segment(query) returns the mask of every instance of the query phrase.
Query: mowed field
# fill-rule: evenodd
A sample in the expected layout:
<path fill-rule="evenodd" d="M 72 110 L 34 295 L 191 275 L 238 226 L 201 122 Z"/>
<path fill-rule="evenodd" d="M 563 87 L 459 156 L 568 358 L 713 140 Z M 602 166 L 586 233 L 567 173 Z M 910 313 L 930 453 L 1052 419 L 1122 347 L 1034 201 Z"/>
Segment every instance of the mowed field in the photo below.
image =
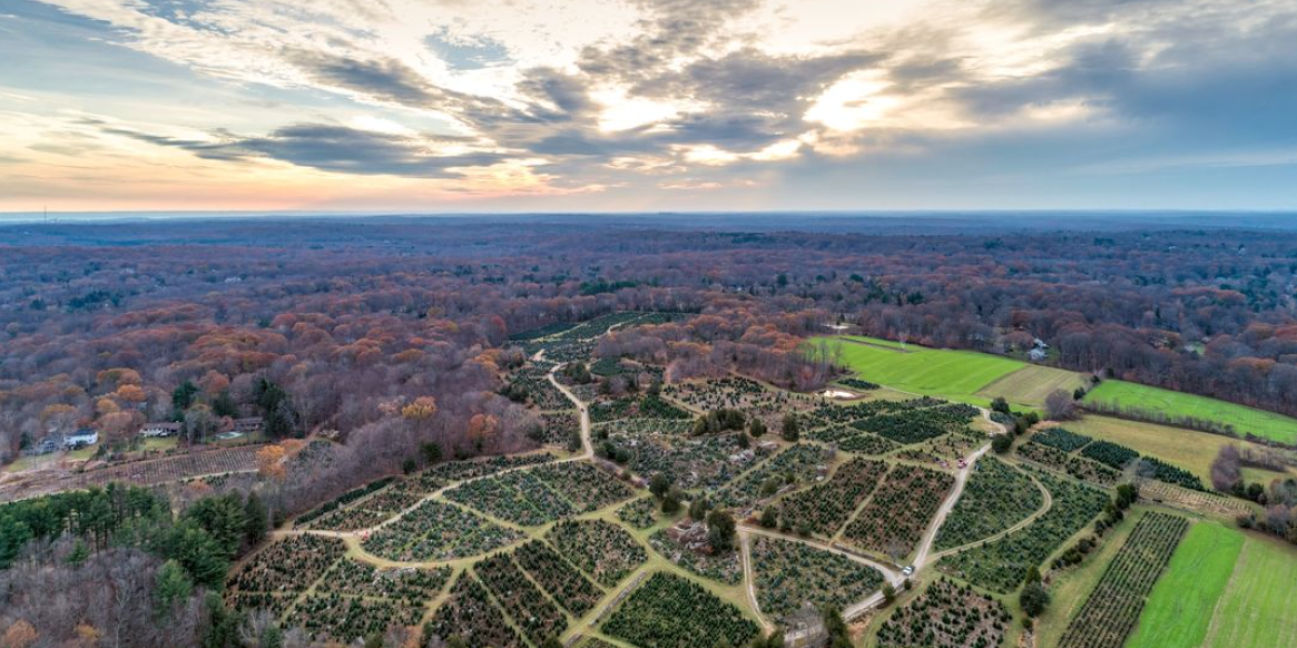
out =
<path fill-rule="evenodd" d="M 1297 443 L 1297 419 L 1214 399 L 1116 380 L 1107 380 L 1086 395 L 1083 404 L 1097 403 L 1129 409 L 1169 415 L 1210 420 L 1231 425 L 1241 435 L 1248 433 L 1286 443 Z"/>
<path fill-rule="evenodd" d="M 1046 399 L 1053 391 L 1062 390 L 1070 394 L 1078 388 L 1086 385 L 1088 381 L 1084 374 L 1046 366 L 1026 364 L 1019 369 L 996 380 L 979 390 L 979 395 L 989 398 L 1002 397 L 1011 402 L 1036 407 L 1043 407 Z"/>
<path fill-rule="evenodd" d="M 1266 648 L 1297 645 L 1297 617 L 1292 614 L 1292 603 L 1297 600 L 1297 550 L 1260 536 L 1248 535 L 1216 523 L 1201 522 L 1194 525 L 1176 550 L 1166 572 L 1156 585 L 1139 620 L 1139 625 L 1126 644 L 1126 648 Z"/>
<path fill-rule="evenodd" d="M 841 348 L 842 358 L 862 379 L 912 393 L 935 396 L 982 406 L 987 406 L 992 398 L 977 393 L 984 387 L 1026 366 L 1024 362 L 976 352 L 931 349 L 909 344 L 903 351 L 898 343 L 864 337 L 844 336 L 815 338 L 811 344 L 827 344 Z"/>

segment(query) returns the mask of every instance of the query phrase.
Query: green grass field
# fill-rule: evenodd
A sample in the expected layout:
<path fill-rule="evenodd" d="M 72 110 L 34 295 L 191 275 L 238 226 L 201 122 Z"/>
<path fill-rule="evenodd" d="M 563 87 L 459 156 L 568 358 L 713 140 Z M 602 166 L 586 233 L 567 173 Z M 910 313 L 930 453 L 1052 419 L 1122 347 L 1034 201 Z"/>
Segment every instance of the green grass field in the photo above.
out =
<path fill-rule="evenodd" d="M 1176 550 L 1166 573 L 1154 588 L 1135 631 L 1125 648 L 1265 648 L 1297 645 L 1297 618 L 1292 613 L 1292 603 L 1297 600 L 1297 550 L 1281 542 L 1257 535 L 1246 534 L 1215 523 L 1197 523 Z"/>
<path fill-rule="evenodd" d="M 908 392 L 939 397 L 982 406 L 987 406 L 992 398 L 977 393 L 984 387 L 1028 365 L 1020 361 L 976 352 L 931 349 L 909 344 L 903 351 L 898 343 L 864 337 L 845 336 L 841 338 L 823 337 L 814 339 L 811 343 L 834 345 L 840 348 L 842 360 L 854 370 L 860 378 Z"/>
<path fill-rule="evenodd" d="M 1203 645 L 1218 602 L 1228 585 L 1244 540 L 1242 533 L 1214 523 L 1198 523 L 1191 528 L 1176 550 L 1167 569 L 1151 593 L 1136 629 L 1126 643 L 1126 648 L 1196 648 Z"/>
<path fill-rule="evenodd" d="M 1235 569 L 1208 632 L 1206 646 L 1213 648 L 1267 648 L 1275 646 L 1297 646 L 1297 619 L 1292 606 L 1297 599 L 1297 551 L 1275 540 L 1249 535 L 1245 541 Z"/>
<path fill-rule="evenodd" d="M 1096 403 L 1175 416 L 1184 416 L 1215 421 L 1233 426 L 1240 436 L 1250 432 L 1255 435 L 1290 444 L 1297 442 L 1297 419 L 1214 399 L 1116 380 L 1107 380 L 1086 395 L 1083 403 Z"/>

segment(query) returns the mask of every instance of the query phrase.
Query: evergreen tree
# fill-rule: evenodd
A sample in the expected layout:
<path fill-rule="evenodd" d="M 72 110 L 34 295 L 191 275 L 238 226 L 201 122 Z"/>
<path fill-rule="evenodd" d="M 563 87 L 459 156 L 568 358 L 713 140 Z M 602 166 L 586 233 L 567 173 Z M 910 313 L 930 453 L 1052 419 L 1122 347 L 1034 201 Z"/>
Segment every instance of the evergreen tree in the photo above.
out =
<path fill-rule="evenodd" d="M 236 404 L 228 390 L 223 390 L 212 402 L 212 412 L 217 416 L 234 418 L 238 416 L 238 409 Z"/>
<path fill-rule="evenodd" d="M 661 510 L 668 515 L 674 515 L 679 509 L 684 495 L 676 488 L 672 488 L 662 497 Z"/>
<path fill-rule="evenodd" d="M 159 569 L 155 577 L 154 597 L 155 613 L 159 620 L 168 617 L 176 606 L 187 600 L 192 592 L 193 585 L 183 567 L 174 560 L 168 560 Z"/>
<path fill-rule="evenodd" d="M 229 560 L 222 546 L 210 535 L 193 521 L 185 520 L 171 528 L 165 541 L 165 555 L 176 560 L 190 575 L 195 584 L 218 590 L 223 584 L 229 565 Z"/>
<path fill-rule="evenodd" d="M 268 530 L 269 522 L 268 510 L 258 494 L 254 491 L 250 491 L 244 506 L 244 540 L 247 546 L 255 546 L 264 540 Z"/>
<path fill-rule="evenodd" d="M 196 396 L 200 390 L 195 384 L 187 379 L 173 390 L 172 395 L 173 418 L 177 420 L 183 419 L 183 412 L 193 405 Z"/>
<path fill-rule="evenodd" d="M 31 529 L 23 522 L 10 515 L 0 512 L 0 569 L 8 569 L 19 554 L 21 550 L 32 537 Z"/>
<path fill-rule="evenodd" d="M 790 413 L 784 416 L 782 423 L 782 435 L 785 440 L 791 442 L 797 442 L 800 437 L 800 425 L 797 418 L 794 414 Z"/>
<path fill-rule="evenodd" d="M 703 521 L 707 513 L 710 508 L 710 504 L 705 496 L 700 495 L 694 498 L 690 505 L 689 512 L 690 518 L 696 521 Z"/>
<path fill-rule="evenodd" d="M 202 648 L 238 648 L 242 646 L 238 636 L 238 629 L 241 623 L 240 615 L 228 609 L 218 592 L 208 592 L 205 604 L 207 609 L 207 624 L 202 639 Z"/>
<path fill-rule="evenodd" d="M 183 514 L 183 519 L 192 521 L 208 533 L 220 548 L 225 558 L 233 558 L 237 553 L 245 537 L 247 522 L 246 506 L 237 492 L 229 495 L 203 498 L 191 505 Z"/>
<path fill-rule="evenodd" d="M 72 550 L 66 558 L 66 563 L 74 567 L 80 567 L 89 558 L 90 554 L 89 549 L 84 542 L 78 539 L 75 544 Z"/>
<path fill-rule="evenodd" d="M 1040 615 L 1047 607 L 1050 601 L 1050 596 L 1039 581 L 1035 581 L 1028 584 L 1024 587 L 1020 595 L 1020 603 L 1024 612 L 1029 617 L 1035 617 Z"/>
<path fill-rule="evenodd" d="M 283 634 L 279 627 L 272 624 L 264 628 L 259 638 L 259 644 L 258 648 L 284 648 L 284 642 Z M 381 638 L 380 636 L 378 646 L 382 646 Z M 367 640 L 367 646 L 369 645 Z"/>
<path fill-rule="evenodd" d="M 734 519 L 729 513 L 719 510 L 713 510 L 707 515 L 708 537 L 709 543 L 715 552 L 720 553 L 728 552 L 733 548 L 736 526 Z"/>

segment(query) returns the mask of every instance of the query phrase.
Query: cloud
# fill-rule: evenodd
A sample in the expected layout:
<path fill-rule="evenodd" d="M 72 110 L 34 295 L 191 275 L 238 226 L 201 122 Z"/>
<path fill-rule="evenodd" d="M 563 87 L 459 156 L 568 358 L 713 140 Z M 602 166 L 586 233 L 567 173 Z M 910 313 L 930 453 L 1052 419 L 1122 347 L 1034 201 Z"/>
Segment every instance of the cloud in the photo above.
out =
<path fill-rule="evenodd" d="M 880 171 L 872 161 L 906 159 L 959 183 L 981 174 L 1014 177 L 1123 168 L 1133 174 L 1165 160 L 1287 160 L 1233 152 L 1288 150 L 1297 136 L 1297 8 L 1288 0 L 906 0 L 903 10 L 870 3 L 770 0 L 524 0 L 508 3 L 368 3 L 355 0 L 45 0 L 11 0 L 16 18 L 1 23 L 0 58 L 33 61 L 0 77 L 0 101 L 33 114 L 75 104 L 112 117 L 92 126 L 107 135 L 189 153 L 197 160 L 238 166 L 268 160 L 335 173 L 483 181 L 488 174 L 577 191 L 587 187 L 641 193 L 663 186 L 737 186 L 738 180 L 773 184 L 811 170 L 855 187 L 832 169 Z M 9 160 L 58 155 L 78 145 L 49 139 L 0 151 Z M 982 155 L 958 174 L 944 162 Z M 1122 155 L 1152 162 L 1122 165 Z"/>
<path fill-rule="evenodd" d="M 288 59 L 302 69 L 313 79 L 327 86 L 337 87 L 395 103 L 416 106 L 429 106 L 445 100 L 445 93 L 434 86 L 412 69 L 399 61 L 389 58 L 366 61 L 314 52 L 299 52 L 288 55 Z"/>
<path fill-rule="evenodd" d="M 426 177 L 445 177 L 459 174 L 454 169 L 492 165 L 504 159 L 501 154 L 486 152 L 439 155 L 430 154 L 427 141 L 388 134 L 363 131 L 346 127 L 312 124 L 303 124 L 278 129 L 268 137 L 244 139 L 233 145 L 237 149 L 256 153 L 298 165 L 336 172 L 362 174 L 383 174 Z"/>
<path fill-rule="evenodd" d="M 238 161 L 266 158 L 330 172 L 366 175 L 391 175 L 428 178 L 443 178 L 463 175 L 463 170 L 472 167 L 488 167 L 507 159 L 503 154 L 485 151 L 435 154 L 436 147 L 462 147 L 462 138 L 440 139 L 363 130 L 344 126 L 320 124 L 299 124 L 280 128 L 263 137 L 239 137 L 223 132 L 215 134 L 216 139 L 209 141 L 155 135 L 110 126 L 88 119 L 105 133 L 123 136 L 161 146 L 184 149 L 204 159 Z"/>

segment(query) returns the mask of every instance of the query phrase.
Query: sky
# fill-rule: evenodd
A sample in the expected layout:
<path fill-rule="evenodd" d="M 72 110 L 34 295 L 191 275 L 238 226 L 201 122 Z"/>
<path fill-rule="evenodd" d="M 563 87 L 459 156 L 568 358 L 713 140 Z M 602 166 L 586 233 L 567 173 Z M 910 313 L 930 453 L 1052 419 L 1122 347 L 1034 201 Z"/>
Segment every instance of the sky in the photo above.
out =
<path fill-rule="evenodd" d="M 324 0 L 0 0 L 0 212 L 219 211 L 249 210 L 417 213 L 499 211 L 1114 209 L 1297 210 L 1297 2 L 1287 0 Z"/>

